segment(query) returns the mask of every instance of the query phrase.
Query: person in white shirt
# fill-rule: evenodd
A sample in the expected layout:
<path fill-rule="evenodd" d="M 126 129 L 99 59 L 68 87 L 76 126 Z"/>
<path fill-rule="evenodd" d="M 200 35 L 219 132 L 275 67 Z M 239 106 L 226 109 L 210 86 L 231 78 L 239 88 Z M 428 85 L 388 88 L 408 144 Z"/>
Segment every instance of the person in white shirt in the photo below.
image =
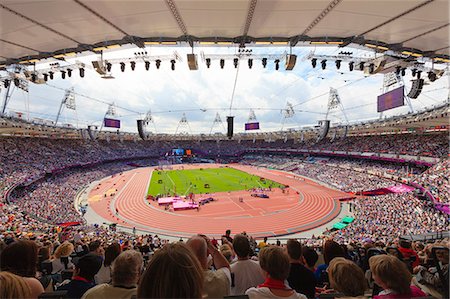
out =
<path fill-rule="evenodd" d="M 139 252 L 132 250 L 127 250 L 129 251 L 122 252 L 114 261 L 112 265 L 112 284 L 100 284 L 90 289 L 83 295 L 82 299 L 107 299 L 111 298 L 124 299 L 129 299 L 137 294 L 137 285 L 140 278 L 141 270 L 143 266 L 143 260 L 142 256 Z"/>
<path fill-rule="evenodd" d="M 266 246 L 261 251 L 259 257 L 261 267 L 264 272 L 265 279 L 264 283 L 259 285 L 256 287 L 249 288 L 245 293 L 251 299 L 278 298 L 301 299 L 308 299 L 305 295 L 301 294 L 290 288 L 286 280 L 289 276 L 290 268 L 289 258 L 282 248 L 277 246 Z"/>
<path fill-rule="evenodd" d="M 263 272 L 258 262 L 253 260 L 249 260 L 250 250 L 250 243 L 247 237 L 243 235 L 239 234 L 234 236 L 233 243 L 233 248 L 238 258 L 238 259 L 235 263 L 231 264 L 231 274 L 232 278 L 231 295 L 240 295 L 244 294 L 246 290 L 252 287 L 255 287 L 264 282 Z"/>
<path fill-rule="evenodd" d="M 186 244 L 196 256 L 200 263 L 204 271 L 204 276 L 203 293 L 207 296 L 203 298 L 222 298 L 230 294 L 231 279 L 230 266 L 226 259 L 211 243 L 208 237 L 201 235 L 196 235 L 189 239 Z M 213 264 L 216 270 L 215 271 L 208 269 L 208 256 L 211 255 L 212 257 Z"/>

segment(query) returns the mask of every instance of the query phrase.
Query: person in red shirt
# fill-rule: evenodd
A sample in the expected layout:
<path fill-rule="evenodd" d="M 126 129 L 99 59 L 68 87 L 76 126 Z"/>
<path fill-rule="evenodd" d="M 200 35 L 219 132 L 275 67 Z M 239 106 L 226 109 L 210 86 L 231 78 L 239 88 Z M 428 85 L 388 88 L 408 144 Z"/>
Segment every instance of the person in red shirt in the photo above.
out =
<path fill-rule="evenodd" d="M 399 243 L 399 250 L 403 256 L 404 259 L 413 261 L 412 262 L 412 268 L 414 268 L 420 264 L 420 262 L 419 258 L 417 254 L 411 247 L 411 243 L 408 241 L 404 240 L 400 240 Z"/>

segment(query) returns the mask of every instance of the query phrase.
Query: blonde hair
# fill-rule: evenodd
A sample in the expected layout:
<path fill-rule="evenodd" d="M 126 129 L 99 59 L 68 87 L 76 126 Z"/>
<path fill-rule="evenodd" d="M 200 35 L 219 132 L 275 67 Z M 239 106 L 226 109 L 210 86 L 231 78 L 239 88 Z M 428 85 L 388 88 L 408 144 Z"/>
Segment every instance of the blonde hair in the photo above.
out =
<path fill-rule="evenodd" d="M 329 280 L 332 288 L 339 292 L 343 293 L 344 295 L 349 296 L 355 297 L 364 295 L 365 290 L 367 285 L 364 274 L 361 268 L 359 267 L 353 262 L 341 257 L 338 257 L 333 259 L 327 269 L 329 276 Z"/>
<path fill-rule="evenodd" d="M 6 271 L 2 271 L 0 274 L 0 298 L 8 299 L 19 298 L 31 298 L 31 290 L 25 280 L 21 277 Z"/>
<path fill-rule="evenodd" d="M 65 241 L 56 249 L 54 254 L 54 258 L 58 259 L 62 257 L 71 256 L 69 255 L 73 252 L 74 248 L 73 244 L 67 241 Z"/>
<path fill-rule="evenodd" d="M 380 281 L 381 281 L 389 288 L 400 294 L 406 294 L 410 293 L 410 287 L 412 276 L 405 264 L 396 257 L 388 255 L 378 255 L 370 258 L 369 261 L 370 269 L 373 275 L 378 277 Z"/>

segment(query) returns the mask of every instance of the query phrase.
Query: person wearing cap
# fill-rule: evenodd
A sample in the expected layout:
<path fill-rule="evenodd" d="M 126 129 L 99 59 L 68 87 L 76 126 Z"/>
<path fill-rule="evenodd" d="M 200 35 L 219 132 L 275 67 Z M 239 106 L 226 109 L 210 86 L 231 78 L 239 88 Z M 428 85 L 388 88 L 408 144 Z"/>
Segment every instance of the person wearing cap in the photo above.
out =
<path fill-rule="evenodd" d="M 73 263 L 75 264 L 75 270 L 71 281 L 58 287 L 57 291 L 64 290 L 68 290 L 67 298 L 81 298 L 86 291 L 95 286 L 94 276 L 100 270 L 102 263 L 101 257 L 92 253 L 90 253 L 78 259 L 74 259 Z"/>

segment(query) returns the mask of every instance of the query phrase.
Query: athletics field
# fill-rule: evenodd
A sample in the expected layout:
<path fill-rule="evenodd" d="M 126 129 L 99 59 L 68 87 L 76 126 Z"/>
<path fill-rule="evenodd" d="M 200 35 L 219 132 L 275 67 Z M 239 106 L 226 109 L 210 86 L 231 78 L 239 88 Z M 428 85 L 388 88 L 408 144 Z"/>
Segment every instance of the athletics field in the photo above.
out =
<path fill-rule="evenodd" d="M 285 186 L 278 183 L 237 169 L 224 167 L 218 168 L 181 169 L 175 170 L 157 170 L 153 171 L 150 182 L 147 194 L 154 196 L 161 195 L 175 194 L 182 195 L 186 195 L 190 193 L 199 194 L 233 191 L 246 190 L 256 188 L 281 188 Z"/>

